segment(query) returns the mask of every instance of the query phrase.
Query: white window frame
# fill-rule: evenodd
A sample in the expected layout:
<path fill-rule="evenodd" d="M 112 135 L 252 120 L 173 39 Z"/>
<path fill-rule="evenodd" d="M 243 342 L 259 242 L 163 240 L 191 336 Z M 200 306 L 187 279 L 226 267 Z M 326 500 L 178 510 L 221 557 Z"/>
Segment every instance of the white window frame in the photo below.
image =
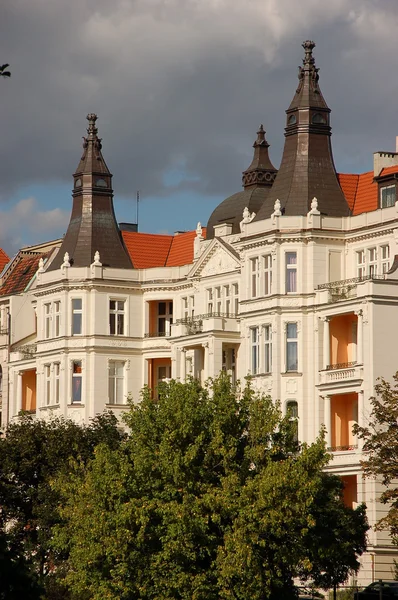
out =
<path fill-rule="evenodd" d="M 75 298 L 71 298 L 71 335 L 74 336 L 78 336 L 83 334 L 83 298 L 81 297 L 73 297 Z M 80 331 L 75 331 L 74 324 L 74 315 L 80 315 Z M 79 300 L 81 304 L 81 308 L 75 308 L 74 303 Z"/>
<path fill-rule="evenodd" d="M 365 276 L 366 272 L 366 258 L 365 251 L 366 250 L 362 249 L 356 251 L 356 256 L 357 276 L 358 278 L 362 278 Z"/>
<path fill-rule="evenodd" d="M 264 373 L 268 374 L 272 372 L 272 324 L 265 324 L 262 329 L 263 337 L 264 361 Z"/>
<path fill-rule="evenodd" d="M 262 288 L 263 286 L 263 292 L 264 296 L 272 295 L 272 254 L 267 254 L 262 256 L 262 263 L 263 283 Z"/>
<path fill-rule="evenodd" d="M 59 405 L 60 401 L 60 378 L 61 366 L 59 362 L 55 362 L 53 365 L 54 379 L 54 405 Z"/>
<path fill-rule="evenodd" d="M 250 282 L 251 298 L 257 298 L 260 294 L 260 261 L 258 256 L 256 257 L 250 258 Z"/>
<path fill-rule="evenodd" d="M 44 367 L 44 390 L 45 402 L 45 406 L 48 406 L 52 404 L 51 399 L 52 401 L 52 385 L 51 368 L 51 364 L 45 364 Z"/>
<path fill-rule="evenodd" d="M 126 399 L 125 388 L 126 363 L 122 360 L 110 360 L 108 366 L 108 405 L 121 405 L 126 403 L 125 400 Z M 119 398 L 120 388 L 118 382 L 122 381 L 121 390 L 121 398 Z M 117 371 L 121 368 L 121 373 Z M 114 370 L 112 373 L 112 369 Z"/>
<path fill-rule="evenodd" d="M 73 359 L 71 362 L 71 395 L 70 399 L 72 404 L 82 404 L 83 394 L 83 377 L 84 373 L 83 364 L 83 359 Z M 76 380 L 80 380 L 80 399 L 74 399 L 74 390 L 75 392 L 74 383 Z M 76 369 L 78 369 L 80 364 L 80 372 L 74 369 L 76 364 Z"/>
<path fill-rule="evenodd" d="M 55 338 L 60 337 L 61 329 L 61 304 L 60 300 L 55 300 L 53 303 L 53 334 Z"/>
<path fill-rule="evenodd" d="M 285 279 L 286 293 L 297 293 L 298 286 L 297 275 L 297 265 L 298 261 L 297 256 L 297 251 L 291 250 L 293 251 L 285 251 Z M 294 285 L 291 284 L 291 280 L 290 278 L 292 273 L 295 273 L 294 281 Z M 290 256 L 295 258 L 295 262 L 289 262 L 289 258 Z"/>
<path fill-rule="evenodd" d="M 298 358 L 299 354 L 298 341 L 298 323 L 290 321 L 286 323 L 286 342 L 285 346 L 286 350 L 285 349 L 286 355 L 286 372 L 298 372 L 298 366 L 299 362 Z M 289 349 L 294 347 L 296 348 L 295 355 L 295 368 L 290 368 L 290 365 L 288 364 L 289 358 Z M 295 336 L 289 335 L 289 326 L 296 326 Z"/>
<path fill-rule="evenodd" d="M 157 302 L 157 334 L 161 336 L 169 336 L 171 332 L 171 326 L 173 322 L 173 300 L 162 300 Z M 165 312 L 161 313 L 159 312 L 160 304 L 165 304 Z M 159 324 L 162 323 L 162 325 Z"/>
<path fill-rule="evenodd" d="M 44 304 L 44 339 L 50 339 L 52 336 L 52 326 L 51 328 L 52 320 L 52 303 L 50 302 Z"/>
<path fill-rule="evenodd" d="M 368 248 L 368 273 L 370 277 L 375 276 L 378 274 L 378 256 L 377 247 L 370 247 L 372 248 Z"/>
<path fill-rule="evenodd" d="M 206 291 L 207 299 L 207 313 L 208 315 L 212 315 L 214 311 L 214 297 L 213 290 L 212 288 L 208 288 Z"/>
<path fill-rule="evenodd" d="M 295 399 L 290 400 L 290 399 L 286 401 L 286 414 L 291 422 L 293 422 L 296 424 L 295 437 L 295 441 L 298 442 L 298 424 L 299 416 L 298 403 Z M 292 410 L 293 407 L 296 410 Z"/>
<path fill-rule="evenodd" d="M 380 246 L 380 257 L 381 273 L 384 274 L 388 272 L 390 268 L 390 249 L 389 244 L 385 244 L 385 245 Z"/>
<path fill-rule="evenodd" d="M 231 288 L 231 301 L 233 309 L 233 313 L 237 316 L 239 313 L 239 285 L 237 282 L 233 282 Z"/>
<path fill-rule="evenodd" d="M 127 328 L 126 318 L 127 312 L 127 301 L 125 297 L 109 297 L 108 308 L 109 306 L 109 335 L 114 336 L 125 336 Z M 123 325 L 120 329 L 120 322 Z M 120 303 L 123 307 L 118 307 Z M 114 306 L 111 305 L 114 303 Z"/>
<path fill-rule="evenodd" d="M 260 330 L 259 326 L 255 326 L 250 328 L 250 369 L 252 375 L 258 375 L 260 371 Z"/>

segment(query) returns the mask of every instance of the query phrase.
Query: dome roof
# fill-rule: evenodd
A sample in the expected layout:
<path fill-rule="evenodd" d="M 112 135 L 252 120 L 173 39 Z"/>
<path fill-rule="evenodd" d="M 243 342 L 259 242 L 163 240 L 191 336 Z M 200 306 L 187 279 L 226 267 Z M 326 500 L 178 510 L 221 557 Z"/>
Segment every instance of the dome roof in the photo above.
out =
<path fill-rule="evenodd" d="M 277 173 L 269 158 L 268 151 L 269 145 L 265 138 L 265 132 L 262 124 L 257 134 L 257 138 L 253 145 L 254 149 L 254 155 L 251 163 L 247 170 L 243 172 L 242 177 L 243 191 L 234 194 L 223 201 L 215 208 L 208 221 L 206 238 L 210 239 L 214 238 L 214 226 L 224 223 L 232 224 L 232 233 L 239 233 L 244 209 L 247 208 L 250 213 L 257 213 L 268 195 Z"/>

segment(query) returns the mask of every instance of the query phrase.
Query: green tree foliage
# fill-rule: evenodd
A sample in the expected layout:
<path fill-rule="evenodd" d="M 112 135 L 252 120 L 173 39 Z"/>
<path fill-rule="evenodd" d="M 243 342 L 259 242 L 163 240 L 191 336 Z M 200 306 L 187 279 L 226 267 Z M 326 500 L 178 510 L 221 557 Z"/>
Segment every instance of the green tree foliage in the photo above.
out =
<path fill-rule="evenodd" d="M 2 64 L 4 65 L 0 65 L 0 77 L 7 78 L 11 77 L 11 72 L 8 70 L 9 64 Z"/>
<path fill-rule="evenodd" d="M 296 597 L 292 578 L 314 579 L 328 586 L 330 579 L 344 581 L 349 571 L 358 569 L 357 557 L 364 551 L 367 525 L 363 507 L 355 510 L 345 507 L 341 499 L 341 481 L 336 477 L 323 472 L 328 460 L 322 435 L 314 444 L 298 446 L 291 420 L 282 417 L 279 408 L 267 397 L 256 395 L 249 386 L 237 393 L 226 376 L 222 375 L 205 389 L 195 379 L 184 384 L 174 381 L 160 386 L 157 400 L 152 398 L 149 390 L 144 390 L 141 404 L 132 407 L 125 419 L 130 433 L 123 446 L 115 450 L 103 445 L 96 449 L 94 459 L 85 465 L 76 461 L 74 475 L 60 477 L 55 486 L 61 497 L 63 521 L 55 528 L 55 548 L 66 556 L 66 579 L 74 597 L 83 600 L 175 600 L 218 600 L 222 599 L 255 600 Z"/>
<path fill-rule="evenodd" d="M 60 473 L 67 473 L 69 469 L 69 462 L 73 457 L 85 464 L 93 455 L 95 446 L 101 443 L 114 450 L 120 445 L 121 437 L 116 426 L 117 422 L 113 415 L 106 413 L 97 417 L 87 426 L 80 426 L 69 420 L 55 418 L 48 422 L 33 419 L 30 415 L 22 416 L 19 422 L 10 425 L 4 438 L 0 439 L 0 536 L 0 572 L 7 572 L 7 561 L 25 573 L 26 578 L 35 579 L 43 588 L 56 590 L 56 580 L 62 572 L 62 564 L 63 556 L 51 548 L 52 528 L 59 519 L 57 508 L 59 501 L 58 495 L 51 485 L 52 480 Z M 54 592 L 54 597 L 61 598 L 61 591 Z M 21 559 L 15 563 L 15 556 Z M 50 593 L 45 597 L 52 597 Z"/>
<path fill-rule="evenodd" d="M 377 525 L 377 529 L 389 529 L 394 543 L 398 546 L 398 488 L 396 484 L 398 477 L 398 373 L 395 373 L 392 384 L 381 377 L 375 387 L 376 396 L 371 399 L 372 410 L 367 427 L 356 426 L 355 432 L 364 442 L 363 448 L 367 455 L 367 459 L 361 463 L 366 476 L 379 478 L 386 487 L 380 498 L 381 502 L 389 506 L 389 510 L 387 516 L 380 520 Z M 396 573 L 398 577 L 398 567 Z"/>

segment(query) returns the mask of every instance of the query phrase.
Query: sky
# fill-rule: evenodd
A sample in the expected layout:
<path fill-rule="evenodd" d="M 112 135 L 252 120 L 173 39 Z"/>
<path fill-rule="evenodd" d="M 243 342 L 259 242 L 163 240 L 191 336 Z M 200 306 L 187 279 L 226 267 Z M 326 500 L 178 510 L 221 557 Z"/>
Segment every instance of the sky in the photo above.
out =
<path fill-rule="evenodd" d="M 398 132 L 398 79 L 396 72 L 398 13 L 398 0 L 169 0 L 1 0 L 0 39 L 0 64 L 9 63 L 12 77 L 0 81 L 1 132 L 0 137 L 0 245 L 12 256 L 20 247 L 62 237 L 70 219 L 72 175 L 80 160 L 87 113 L 96 112 L 104 157 L 112 174 L 117 221 L 132 222 L 136 220 L 136 191 L 140 192 L 139 231 L 164 233 L 194 229 L 198 221 L 205 225 L 213 209 L 226 197 L 241 189 L 241 174 L 251 162 L 252 147 L 259 124 L 264 123 L 272 162 L 278 168 L 283 150 L 285 113 L 297 86 L 297 68 L 303 57 L 302 41 L 312 39 L 316 44 L 314 55 L 319 72 L 322 92 L 331 110 L 332 140 L 336 168 L 340 172 L 363 172 L 373 169 L 373 151 L 395 151 Z"/>

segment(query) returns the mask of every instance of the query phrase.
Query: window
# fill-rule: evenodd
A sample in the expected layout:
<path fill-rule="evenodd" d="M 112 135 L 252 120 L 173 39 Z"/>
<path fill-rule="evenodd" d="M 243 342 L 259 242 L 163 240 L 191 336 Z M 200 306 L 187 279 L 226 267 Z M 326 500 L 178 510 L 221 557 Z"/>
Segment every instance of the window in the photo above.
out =
<path fill-rule="evenodd" d="M 286 293 L 293 293 L 297 292 L 297 252 L 286 252 Z"/>
<path fill-rule="evenodd" d="M 82 298 L 76 298 L 72 300 L 72 335 L 82 335 Z"/>
<path fill-rule="evenodd" d="M 295 401 L 288 401 L 286 405 L 286 413 L 288 417 L 292 424 L 293 430 L 293 438 L 295 442 L 298 442 L 298 403 Z"/>
<path fill-rule="evenodd" d="M 158 303 L 158 326 L 157 331 L 159 336 L 166 336 L 170 335 L 170 327 L 173 321 L 173 303 L 165 301 Z"/>
<path fill-rule="evenodd" d="M 230 290 L 229 285 L 225 286 L 224 287 L 224 293 L 225 309 L 225 313 L 228 317 L 230 315 L 231 309 Z"/>
<path fill-rule="evenodd" d="M 269 254 L 262 257 L 263 261 L 263 275 L 264 279 L 263 284 L 263 292 L 265 296 L 272 294 L 272 256 L 273 255 Z"/>
<path fill-rule="evenodd" d="M 49 339 L 51 336 L 51 303 L 48 303 L 44 305 L 44 335 L 45 339 Z"/>
<path fill-rule="evenodd" d="M 357 277 L 362 278 L 365 276 L 365 254 L 364 250 L 361 250 L 356 252 L 357 258 Z"/>
<path fill-rule="evenodd" d="M 272 329 L 271 325 L 266 325 L 263 327 L 264 337 L 264 373 L 272 373 Z"/>
<path fill-rule="evenodd" d="M 298 352 L 297 329 L 297 323 L 287 323 L 286 332 L 286 371 L 298 371 Z"/>
<path fill-rule="evenodd" d="M 49 365 L 45 365 L 44 369 L 45 385 L 45 401 L 46 405 L 50 405 L 51 403 L 51 366 Z"/>
<path fill-rule="evenodd" d="M 389 185 L 391 186 L 381 187 L 380 190 L 380 206 L 381 208 L 385 208 L 394 206 L 396 199 L 396 186 L 394 185 Z"/>
<path fill-rule="evenodd" d="M 236 316 L 239 312 L 239 287 L 238 283 L 234 283 L 233 285 L 232 283 L 232 302 L 233 310 Z"/>
<path fill-rule="evenodd" d="M 390 267 L 390 260 L 389 262 L 390 254 L 389 245 L 385 245 L 380 247 L 381 263 L 381 271 L 383 274 L 387 273 Z"/>
<path fill-rule="evenodd" d="M 124 335 L 125 311 L 125 300 L 109 300 L 109 317 L 110 331 L 110 335 Z"/>
<path fill-rule="evenodd" d="M 124 404 L 124 362 L 120 361 L 111 361 L 109 364 L 109 404 Z"/>
<path fill-rule="evenodd" d="M 59 337 L 60 335 L 60 301 L 55 301 L 53 304 L 54 327 L 54 337 Z"/>
<path fill-rule="evenodd" d="M 210 315 L 214 314 L 213 313 L 213 291 L 212 289 L 208 289 L 207 292 L 207 300 L 208 298 L 207 307 L 207 313 Z"/>
<path fill-rule="evenodd" d="M 190 296 L 189 298 L 187 297 L 182 298 L 182 312 L 183 318 L 193 317 L 194 315 L 194 296 Z"/>
<path fill-rule="evenodd" d="M 171 378 L 171 365 L 163 365 L 158 367 L 158 382 L 162 381 L 166 381 Z"/>
<path fill-rule="evenodd" d="M 258 257 L 250 259 L 251 269 L 251 296 L 256 298 L 258 294 L 259 295 L 258 283 L 259 285 L 259 258 Z"/>
<path fill-rule="evenodd" d="M 54 363 L 54 404 L 59 404 L 60 398 L 60 363 Z"/>
<path fill-rule="evenodd" d="M 368 261 L 369 267 L 369 274 L 371 277 L 375 275 L 377 275 L 377 250 L 376 248 L 372 248 L 368 250 L 368 255 L 369 263 Z"/>
<path fill-rule="evenodd" d="M 259 327 L 255 327 L 251 329 L 251 371 L 252 375 L 258 374 L 259 370 Z"/>
<path fill-rule="evenodd" d="M 73 361 L 72 364 L 72 403 L 80 403 L 82 399 L 82 361 Z"/>
<path fill-rule="evenodd" d="M 215 291 L 216 293 L 216 313 L 219 314 L 222 312 L 221 290 L 221 287 L 216 287 Z"/>

